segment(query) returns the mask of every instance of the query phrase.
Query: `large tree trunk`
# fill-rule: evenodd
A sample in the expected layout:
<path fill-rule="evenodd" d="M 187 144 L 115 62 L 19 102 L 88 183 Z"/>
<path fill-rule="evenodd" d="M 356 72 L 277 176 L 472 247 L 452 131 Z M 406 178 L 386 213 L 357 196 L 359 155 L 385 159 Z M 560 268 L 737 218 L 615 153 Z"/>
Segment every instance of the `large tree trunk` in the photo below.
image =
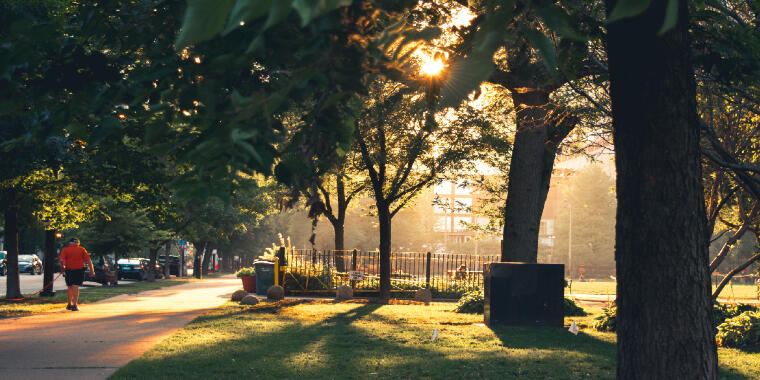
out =
<path fill-rule="evenodd" d="M 510 165 L 508 192 L 506 203 L 501 256 L 501 261 L 524 262 L 536 263 L 537 259 L 538 238 L 541 218 L 550 183 L 554 160 L 554 147 L 546 147 L 549 142 L 548 120 L 550 116 L 549 92 L 540 90 L 526 92 L 513 91 L 512 96 L 516 114 L 516 124 L 517 128 Z"/>
<path fill-rule="evenodd" d="M 701 177 L 698 124 L 694 83 L 687 30 L 688 17 L 686 0 L 679 0 L 678 26 L 663 34 L 656 33 L 663 24 L 666 2 L 654 2 L 644 14 L 608 25 L 608 51 L 617 176 L 618 205 L 616 234 L 618 355 L 617 374 L 619 379 L 717 379 L 717 356 L 713 332 L 708 265 L 708 243 L 705 232 L 705 209 Z M 608 11 L 616 6 L 617 0 L 606 0 Z"/>
<path fill-rule="evenodd" d="M 146 279 L 150 282 L 154 282 L 156 278 L 156 274 L 154 269 L 156 265 L 158 257 L 158 248 L 151 247 L 149 250 L 150 268 L 147 275 Z"/>
<path fill-rule="evenodd" d="M 165 257 L 164 274 L 164 278 L 168 279 L 170 277 L 171 273 L 171 262 L 169 256 L 170 256 L 171 246 L 171 242 L 167 241 L 165 244 Z"/>
<path fill-rule="evenodd" d="M 202 277 L 204 277 L 208 275 L 209 271 L 209 265 L 212 255 L 213 254 L 211 254 L 213 250 L 211 244 L 207 243 L 206 243 L 204 251 L 204 256 L 203 254 L 201 262 L 202 272 Z"/>
<path fill-rule="evenodd" d="M 389 208 L 389 205 L 383 202 L 377 202 L 379 227 L 380 233 L 379 249 L 380 259 L 380 300 L 386 300 L 390 299 L 391 281 L 390 282 L 391 270 L 391 262 L 390 258 L 391 252 L 391 216 Z"/>
<path fill-rule="evenodd" d="M 5 239 L 7 255 L 6 258 L 7 278 L 6 299 L 17 299 L 23 297 L 20 288 L 20 283 L 18 261 L 19 248 L 18 235 L 18 201 L 16 191 L 10 190 L 8 196 L 9 203 L 5 213 Z"/>
<path fill-rule="evenodd" d="M 46 230 L 45 235 L 44 258 L 43 263 L 44 267 L 43 284 L 43 288 L 49 284 L 49 287 L 44 289 L 40 294 L 40 296 L 53 296 L 55 292 L 51 283 L 55 274 L 55 262 L 57 254 L 56 249 L 56 230 Z"/>

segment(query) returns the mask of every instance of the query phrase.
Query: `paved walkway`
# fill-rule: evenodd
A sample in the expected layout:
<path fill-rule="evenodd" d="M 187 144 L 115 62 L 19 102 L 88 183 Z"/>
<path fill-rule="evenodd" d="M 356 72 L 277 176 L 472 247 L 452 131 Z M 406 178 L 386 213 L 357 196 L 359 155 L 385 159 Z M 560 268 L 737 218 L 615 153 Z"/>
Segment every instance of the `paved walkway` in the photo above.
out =
<path fill-rule="evenodd" d="M 104 379 L 133 359 L 138 357 L 159 341 L 185 325 L 200 314 L 225 302 L 233 291 L 241 287 L 240 280 L 230 275 L 140 293 L 135 295 L 123 295 L 94 303 L 82 305 L 79 312 L 62 311 L 15 318 L 0 319 L 0 379 Z"/>

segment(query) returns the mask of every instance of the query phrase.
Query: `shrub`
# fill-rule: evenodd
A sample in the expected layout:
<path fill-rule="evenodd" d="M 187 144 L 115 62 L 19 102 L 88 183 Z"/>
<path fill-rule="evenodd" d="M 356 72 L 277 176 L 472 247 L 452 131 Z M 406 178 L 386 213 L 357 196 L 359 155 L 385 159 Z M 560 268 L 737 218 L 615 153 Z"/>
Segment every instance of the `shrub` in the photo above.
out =
<path fill-rule="evenodd" d="M 595 330 L 601 331 L 616 332 L 616 305 L 613 301 L 612 303 L 603 309 L 603 314 L 595 318 L 595 320 L 592 326 Z"/>
<path fill-rule="evenodd" d="M 757 311 L 756 307 L 748 304 L 720 304 L 716 302 L 713 305 L 714 326 L 716 327 L 722 324 L 725 320 L 733 318 L 747 311 Z"/>
<path fill-rule="evenodd" d="M 484 297 L 483 293 L 479 290 L 474 290 L 463 295 L 459 300 L 455 307 L 454 311 L 458 313 L 484 313 Z"/>
<path fill-rule="evenodd" d="M 563 306 L 564 316 L 587 316 L 588 314 L 573 300 L 569 298 L 564 298 Z"/>
<path fill-rule="evenodd" d="M 722 324 L 717 327 L 716 342 L 718 346 L 731 347 L 737 347 L 750 345 L 754 345 L 760 343 L 760 313 L 753 311 L 746 311 L 735 317 L 727 319 Z"/>
<path fill-rule="evenodd" d="M 236 272 L 236 276 L 238 277 L 245 276 L 255 276 L 255 269 L 252 267 L 244 267 L 242 268 Z"/>

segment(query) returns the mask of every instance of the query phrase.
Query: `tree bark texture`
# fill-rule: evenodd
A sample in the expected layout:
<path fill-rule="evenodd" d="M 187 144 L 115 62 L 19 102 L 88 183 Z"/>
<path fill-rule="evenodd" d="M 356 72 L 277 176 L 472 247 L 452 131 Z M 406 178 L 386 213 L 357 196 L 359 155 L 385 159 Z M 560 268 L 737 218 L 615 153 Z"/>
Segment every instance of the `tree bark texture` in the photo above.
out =
<path fill-rule="evenodd" d="M 171 246 L 171 242 L 167 241 L 165 244 L 165 257 L 164 274 L 164 278 L 169 278 L 171 274 L 171 262 L 169 256 L 170 256 Z"/>
<path fill-rule="evenodd" d="M 212 247 L 210 243 L 206 243 L 204 250 L 204 254 L 203 254 L 201 263 L 202 269 L 202 277 L 204 277 L 208 275 L 209 271 L 209 265 L 211 258 Z"/>
<path fill-rule="evenodd" d="M 55 273 L 55 265 L 57 253 L 56 250 L 56 230 L 46 230 L 45 233 L 44 254 L 43 265 L 43 287 L 51 283 L 53 280 Z M 40 294 L 40 296 L 53 296 L 55 293 L 52 283 L 48 288 L 44 289 Z"/>
<path fill-rule="evenodd" d="M 380 265 L 380 299 L 385 300 L 390 299 L 391 283 L 391 262 L 390 258 L 391 252 L 391 217 L 390 208 L 388 204 L 381 202 L 377 202 L 379 227 L 380 233 L 379 245 Z"/>
<path fill-rule="evenodd" d="M 333 218 L 329 218 L 334 230 L 334 245 L 336 270 L 339 272 L 344 272 L 346 271 L 344 259 L 345 248 L 344 244 L 345 222 L 345 218 L 348 202 L 346 198 L 344 182 L 340 176 L 337 176 L 336 182 L 337 194 L 337 215 Z"/>
<path fill-rule="evenodd" d="M 541 218 L 550 183 L 554 160 L 554 147 L 548 147 L 549 92 L 538 90 L 526 92 L 511 91 L 516 114 L 516 132 L 510 166 L 508 190 L 505 210 L 501 261 L 536 263 L 537 259 L 538 238 Z"/>
<path fill-rule="evenodd" d="M 7 255 L 6 258 L 7 278 L 6 293 L 6 299 L 17 299 L 23 297 L 20 288 L 20 283 L 18 261 L 19 249 L 18 232 L 18 198 L 15 190 L 10 190 L 8 195 L 9 203 L 5 213 L 5 239 Z"/>
<path fill-rule="evenodd" d="M 717 356 L 713 332 L 708 263 L 708 241 L 706 237 L 704 193 L 702 187 L 695 85 L 689 51 L 687 1 L 679 0 L 678 25 L 664 34 L 657 34 L 664 21 L 666 2 L 655 2 L 641 15 L 612 23 L 608 28 L 608 51 L 615 149 L 616 155 L 618 204 L 616 233 L 618 358 L 617 375 L 619 379 L 717 379 Z M 606 0 L 608 12 L 615 7 L 617 0 Z"/>
<path fill-rule="evenodd" d="M 153 282 L 156 278 L 156 274 L 154 269 L 158 259 L 158 248 L 151 247 L 149 250 L 150 269 L 149 270 L 146 277 L 149 282 Z"/>

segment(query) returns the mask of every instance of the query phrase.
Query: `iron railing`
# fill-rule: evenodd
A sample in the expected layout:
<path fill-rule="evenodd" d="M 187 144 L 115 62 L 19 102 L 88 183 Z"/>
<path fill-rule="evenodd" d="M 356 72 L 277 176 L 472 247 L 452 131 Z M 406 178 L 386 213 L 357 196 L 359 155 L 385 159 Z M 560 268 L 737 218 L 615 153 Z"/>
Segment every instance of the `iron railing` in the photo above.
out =
<path fill-rule="evenodd" d="M 378 251 L 370 251 L 348 250 L 344 251 L 326 250 L 311 250 L 295 249 L 286 251 L 284 263 L 279 263 L 284 267 L 283 282 L 285 288 L 292 292 L 332 292 L 342 285 L 349 285 L 357 292 L 375 292 L 379 290 L 380 259 Z M 428 288 L 437 297 L 457 297 L 466 292 L 483 286 L 483 263 L 499 261 L 499 255 L 452 254 L 448 253 L 414 252 L 391 252 L 391 283 L 393 292 L 410 292 L 417 289 Z M 361 274 L 362 280 L 352 282 L 350 272 Z"/>

